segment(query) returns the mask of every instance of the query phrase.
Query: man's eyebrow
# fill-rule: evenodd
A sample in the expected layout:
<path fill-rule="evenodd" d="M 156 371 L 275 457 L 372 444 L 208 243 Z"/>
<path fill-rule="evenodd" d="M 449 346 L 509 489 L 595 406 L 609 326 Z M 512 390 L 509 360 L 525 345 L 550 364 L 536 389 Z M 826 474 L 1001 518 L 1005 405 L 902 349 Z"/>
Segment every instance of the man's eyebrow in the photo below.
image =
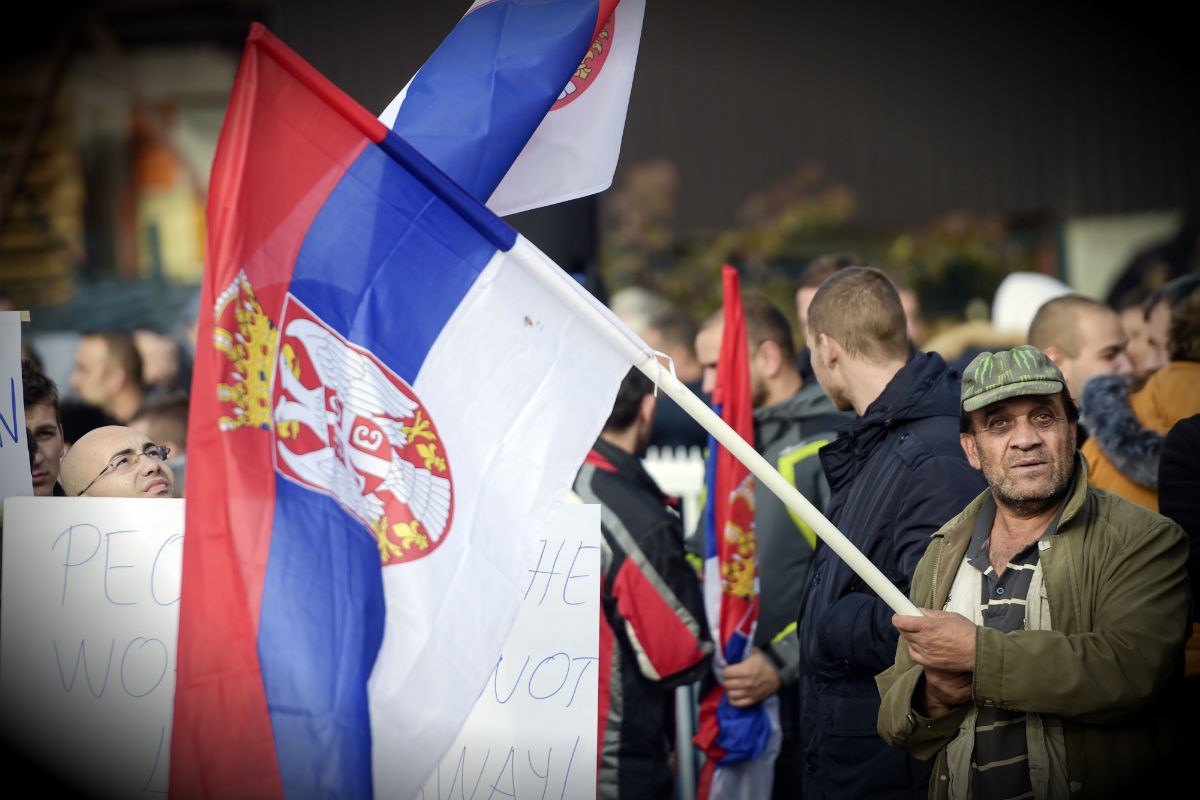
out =
<path fill-rule="evenodd" d="M 120 456 L 130 455 L 145 451 L 140 451 L 133 448 L 127 448 L 116 452 L 111 455 L 108 461 L 110 462 L 114 459 Z"/>

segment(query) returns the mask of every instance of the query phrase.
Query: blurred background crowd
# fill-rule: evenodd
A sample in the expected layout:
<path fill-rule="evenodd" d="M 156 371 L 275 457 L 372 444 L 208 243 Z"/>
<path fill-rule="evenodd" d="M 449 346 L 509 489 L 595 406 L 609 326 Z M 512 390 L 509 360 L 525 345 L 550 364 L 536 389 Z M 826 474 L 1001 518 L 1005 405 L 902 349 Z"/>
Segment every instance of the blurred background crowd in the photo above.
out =
<path fill-rule="evenodd" d="M 776 2 L 747 5 L 650 0 L 646 14 L 618 172 L 610 189 L 588 198 L 511 216 L 508 220 L 673 359 L 685 381 L 697 377 L 690 350 L 695 325 L 720 304 L 720 265 L 738 266 L 744 287 L 765 293 L 798 324 L 794 294 L 808 265 L 824 253 L 847 252 L 890 273 L 912 305 L 913 341 L 953 361 L 983 344 L 1021 341 L 1040 302 L 1056 293 L 1078 292 L 1120 310 L 1139 307 L 1153 290 L 1199 266 L 1200 117 L 1186 82 L 1197 57 L 1173 6 L 1143 3 L 1135 14 L 1104 5 L 920 2 L 903 5 L 861 0 L 833 6 Z M 399 4 L 368 0 L 330 4 L 312 0 L 111 0 L 30 7 L 28 24 L 6 27 L 0 55 L 0 303 L 29 312 L 24 344 L 60 388 L 67 432 L 96 408 L 126 422 L 146 400 L 169 404 L 187 396 L 192 355 L 204 253 L 208 173 L 241 49 L 251 20 L 263 23 L 368 109 L 377 113 L 450 31 L 467 3 Z M 120 360 L 130 386 L 106 389 L 95 364 Z"/>

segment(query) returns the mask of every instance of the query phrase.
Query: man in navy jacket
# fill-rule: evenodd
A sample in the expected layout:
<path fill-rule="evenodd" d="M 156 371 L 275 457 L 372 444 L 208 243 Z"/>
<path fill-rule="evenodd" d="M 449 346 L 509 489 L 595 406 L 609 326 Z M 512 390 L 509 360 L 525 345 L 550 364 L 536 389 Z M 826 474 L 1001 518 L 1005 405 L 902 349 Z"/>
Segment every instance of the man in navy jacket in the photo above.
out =
<path fill-rule="evenodd" d="M 824 513 L 840 531 L 907 595 L 913 572 L 933 533 L 987 487 L 982 475 L 969 465 L 958 440 L 960 377 L 938 354 L 913 350 L 906 335 L 905 314 L 897 290 L 885 273 L 874 268 L 852 267 L 838 271 L 820 286 L 808 311 L 807 330 L 814 372 L 825 393 L 841 411 L 853 409 L 857 416 L 819 455 L 833 496 Z M 890 622 L 893 612 L 832 549 L 820 548 L 810 569 L 799 615 L 800 670 L 805 800 L 824 798 L 925 798 L 931 766 L 886 745 L 876 732 L 876 719 L 880 701 L 874 677 L 893 663 L 898 634 Z"/>

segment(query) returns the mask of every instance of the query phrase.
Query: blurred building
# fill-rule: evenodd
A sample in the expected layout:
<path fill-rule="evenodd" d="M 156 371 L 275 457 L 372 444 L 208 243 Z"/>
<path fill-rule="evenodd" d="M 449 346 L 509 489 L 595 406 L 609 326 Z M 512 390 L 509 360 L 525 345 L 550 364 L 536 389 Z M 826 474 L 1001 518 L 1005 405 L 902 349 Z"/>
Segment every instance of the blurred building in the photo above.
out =
<path fill-rule="evenodd" d="M 1104 281 L 1128 254 L 1170 231 L 1196 203 L 1200 171 L 1200 114 L 1190 85 L 1198 57 L 1179 7 L 1153 1 L 1129 8 L 1072 2 L 1041 4 L 854 1 L 828 5 L 785 1 L 734 4 L 705 0 L 649 0 L 616 184 L 643 162 L 669 158 L 679 173 L 672 223 L 683 237 L 737 224 L 747 198 L 809 164 L 853 191 L 857 227 L 894 230 L 955 212 L 1047 221 L 1087 262 L 1063 259 L 1056 276 L 1102 294 Z M 382 110 L 452 27 L 470 2 L 400 3 L 380 0 L 111 0 L 22 6 L 22 24 L 5 26 L 0 61 L 0 285 L 24 308 L 39 309 L 33 327 L 165 323 L 189 300 L 202 264 L 207 173 L 225 102 L 250 20 L 258 19 L 372 112 Z M 596 263 L 603 195 L 513 216 L 510 221 L 563 266 Z"/>

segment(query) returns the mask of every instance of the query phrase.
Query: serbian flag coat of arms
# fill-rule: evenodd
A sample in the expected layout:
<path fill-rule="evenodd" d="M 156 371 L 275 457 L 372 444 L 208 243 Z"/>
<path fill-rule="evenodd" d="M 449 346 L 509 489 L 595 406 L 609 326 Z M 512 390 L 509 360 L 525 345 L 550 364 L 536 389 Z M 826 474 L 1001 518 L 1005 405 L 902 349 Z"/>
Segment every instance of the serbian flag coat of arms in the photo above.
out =
<path fill-rule="evenodd" d="M 706 467 L 706 503 L 702 519 L 705 540 L 704 591 L 706 612 L 716 649 L 713 666 L 717 681 L 701 699 L 697 731 L 693 740 L 706 756 L 697 786 L 700 800 L 753 800 L 771 795 L 773 762 L 770 751 L 772 705 L 779 701 L 774 696 L 755 706 L 741 709 L 730 705 L 721 681 L 724 666 L 739 662 L 749 653 L 757 624 L 760 598 L 756 547 L 754 477 L 748 468 L 710 434 Z M 748 338 L 737 270 L 728 264 L 723 267 L 723 327 L 712 399 L 713 411 L 749 445 L 755 442 Z"/>
<path fill-rule="evenodd" d="M 599 433 L 627 370 L 652 358 L 652 351 L 564 272 L 257 23 L 246 43 L 214 161 L 208 210 L 209 240 L 193 379 L 176 695 L 171 742 L 170 793 L 176 797 L 413 797 L 454 738 L 494 666 L 517 610 L 527 556 Z"/>

